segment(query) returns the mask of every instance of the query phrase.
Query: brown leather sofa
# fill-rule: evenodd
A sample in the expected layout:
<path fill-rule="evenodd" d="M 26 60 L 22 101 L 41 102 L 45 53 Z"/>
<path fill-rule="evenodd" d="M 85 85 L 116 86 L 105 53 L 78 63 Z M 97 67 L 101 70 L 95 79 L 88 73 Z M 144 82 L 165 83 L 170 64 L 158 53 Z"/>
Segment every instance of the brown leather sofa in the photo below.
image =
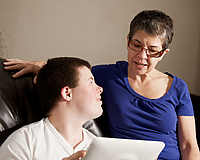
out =
<path fill-rule="evenodd" d="M 3 65 L 4 59 L 0 58 L 0 146 L 11 133 L 17 129 L 25 125 L 35 121 L 39 120 L 44 117 L 40 105 L 37 95 L 35 85 L 33 84 L 33 80 L 34 74 L 28 74 L 16 79 L 13 79 L 12 76 L 16 71 L 8 71 L 4 70 Z M 90 121 L 86 122 L 82 127 L 86 128 L 96 135 L 99 136 L 111 137 L 108 126 L 107 121 L 107 114 L 104 108 L 104 113 L 100 118 Z M 200 141 L 200 97 L 190 94 L 193 102 L 195 114 L 197 129 L 197 137 Z"/>

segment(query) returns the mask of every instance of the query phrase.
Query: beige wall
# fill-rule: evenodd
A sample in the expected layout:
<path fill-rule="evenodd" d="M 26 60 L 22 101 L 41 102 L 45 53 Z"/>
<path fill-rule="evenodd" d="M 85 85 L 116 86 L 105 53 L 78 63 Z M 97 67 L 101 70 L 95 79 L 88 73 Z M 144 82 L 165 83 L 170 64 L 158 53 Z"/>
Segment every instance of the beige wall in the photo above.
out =
<path fill-rule="evenodd" d="M 170 15 L 175 20 L 175 34 L 173 42 L 170 47 L 171 51 L 166 55 L 157 68 L 162 71 L 167 71 L 172 73 L 185 80 L 188 84 L 190 92 L 200 95 L 200 37 L 200 0 L 141 0 L 0 0 L 0 32 L 2 32 L 5 44 L 7 48 L 3 47 L 0 48 L 4 53 L 4 57 L 13 58 L 18 58 L 26 60 L 47 60 L 47 58 L 59 56 L 77 56 L 89 60 L 92 65 L 106 63 L 113 63 L 117 60 L 126 60 L 127 53 L 126 46 L 126 37 L 131 19 L 140 11 L 146 9 L 158 9 L 163 11 Z M 1 45 L 4 41 L 0 41 Z"/>

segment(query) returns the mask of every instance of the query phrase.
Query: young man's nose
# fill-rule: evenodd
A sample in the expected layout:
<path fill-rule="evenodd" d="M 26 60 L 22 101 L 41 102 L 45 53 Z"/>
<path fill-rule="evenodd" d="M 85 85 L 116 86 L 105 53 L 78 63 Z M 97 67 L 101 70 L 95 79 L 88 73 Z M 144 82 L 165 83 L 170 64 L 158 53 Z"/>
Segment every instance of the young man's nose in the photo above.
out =
<path fill-rule="evenodd" d="M 102 93 L 103 92 L 103 88 L 97 85 L 98 89 L 98 92 Z"/>

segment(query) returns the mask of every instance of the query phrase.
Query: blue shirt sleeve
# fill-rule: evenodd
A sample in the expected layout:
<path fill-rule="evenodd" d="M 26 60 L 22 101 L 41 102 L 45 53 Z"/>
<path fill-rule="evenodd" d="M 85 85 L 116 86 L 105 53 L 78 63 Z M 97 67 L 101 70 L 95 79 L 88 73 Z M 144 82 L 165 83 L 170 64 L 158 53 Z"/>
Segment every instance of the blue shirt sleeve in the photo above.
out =
<path fill-rule="evenodd" d="M 176 89 L 174 96 L 176 96 L 178 101 L 179 101 L 178 105 L 176 107 L 176 111 L 177 115 L 184 116 L 194 116 L 193 106 L 192 103 L 190 95 L 187 84 L 181 79 L 177 77 L 176 76 L 177 80 L 176 86 L 175 90 Z"/>

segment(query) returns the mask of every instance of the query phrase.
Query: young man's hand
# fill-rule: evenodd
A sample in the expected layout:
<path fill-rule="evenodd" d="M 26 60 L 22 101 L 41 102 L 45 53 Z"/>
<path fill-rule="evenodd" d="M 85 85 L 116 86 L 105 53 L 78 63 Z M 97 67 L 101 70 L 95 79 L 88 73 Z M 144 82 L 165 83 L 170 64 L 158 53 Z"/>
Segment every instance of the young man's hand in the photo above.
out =
<path fill-rule="evenodd" d="M 85 156 L 86 155 L 86 151 L 82 150 L 83 151 L 79 151 L 75 153 L 69 157 L 64 158 L 61 160 L 79 160 Z"/>

